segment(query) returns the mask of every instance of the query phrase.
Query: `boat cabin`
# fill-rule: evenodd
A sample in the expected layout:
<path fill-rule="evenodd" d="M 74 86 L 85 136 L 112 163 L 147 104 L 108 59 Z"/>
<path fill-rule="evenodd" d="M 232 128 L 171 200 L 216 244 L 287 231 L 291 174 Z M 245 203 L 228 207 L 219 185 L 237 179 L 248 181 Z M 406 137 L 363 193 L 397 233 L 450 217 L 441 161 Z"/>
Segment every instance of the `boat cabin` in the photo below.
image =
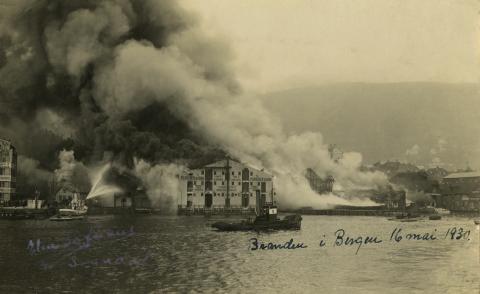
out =
<path fill-rule="evenodd" d="M 260 218 L 264 220 L 272 221 L 276 221 L 278 212 L 277 206 L 272 203 L 270 203 L 266 202 L 260 211 L 260 213 L 257 218 L 257 219 Z"/>

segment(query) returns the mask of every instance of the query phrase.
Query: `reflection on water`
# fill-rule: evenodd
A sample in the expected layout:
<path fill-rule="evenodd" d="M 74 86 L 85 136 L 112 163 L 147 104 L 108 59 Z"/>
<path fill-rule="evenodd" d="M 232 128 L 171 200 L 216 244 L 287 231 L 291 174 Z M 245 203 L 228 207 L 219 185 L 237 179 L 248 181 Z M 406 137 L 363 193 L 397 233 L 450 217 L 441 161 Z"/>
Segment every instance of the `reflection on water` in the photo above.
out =
<path fill-rule="evenodd" d="M 159 216 L 129 217 L 99 216 L 89 218 L 83 222 L 58 223 L 46 221 L 0 221 L 0 293 L 153 293 L 176 292 L 213 292 L 246 293 L 263 292 L 334 293 L 449 293 L 479 293 L 479 231 L 470 219 L 453 217 L 439 221 L 426 221 L 403 223 L 372 217 L 303 216 L 302 230 L 293 232 L 255 233 L 251 232 L 225 233 L 214 232 L 208 225 L 213 221 L 202 217 L 171 217 Z M 384 241 L 380 244 L 363 244 L 356 256 L 357 246 L 333 247 L 334 233 L 340 227 L 350 236 L 377 236 Z M 251 237 L 266 242 L 284 243 L 290 239 L 307 244 L 308 249 L 248 251 Z M 390 234 L 397 226 L 404 233 L 413 232 L 418 233 L 435 232 L 440 239 L 435 241 L 413 241 L 389 242 Z M 36 255 L 26 249 L 30 241 L 40 240 L 43 245 L 84 240 L 86 235 L 90 236 L 89 245 L 70 244 L 65 247 L 50 247 Z M 448 229 L 455 226 L 471 231 L 470 240 L 446 240 L 442 237 Z M 114 236 L 107 233 L 128 229 L 133 226 L 134 234 Z M 103 238 L 95 238 L 92 232 L 101 232 Z M 327 246 L 321 248 L 317 245 L 323 238 Z"/>

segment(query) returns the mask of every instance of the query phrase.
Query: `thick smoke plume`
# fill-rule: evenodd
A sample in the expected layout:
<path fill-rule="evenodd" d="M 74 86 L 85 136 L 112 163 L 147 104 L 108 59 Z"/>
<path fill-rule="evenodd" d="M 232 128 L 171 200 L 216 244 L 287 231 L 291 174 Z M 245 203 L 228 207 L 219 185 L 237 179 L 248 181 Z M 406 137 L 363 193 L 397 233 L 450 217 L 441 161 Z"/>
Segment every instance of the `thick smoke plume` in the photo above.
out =
<path fill-rule="evenodd" d="M 342 189 L 370 187 L 384 184 L 387 180 L 382 173 L 359 173 L 362 158 L 359 153 L 346 153 L 338 163 L 332 161 L 321 135 L 317 133 L 287 135 L 278 120 L 256 98 L 242 94 L 230 64 L 233 55 L 224 43 L 199 31 L 196 18 L 178 6 L 176 1 L 146 0 L 142 1 L 114 0 L 92 1 L 85 0 L 53 1 L 23 1 L 11 10 L 5 21 L 0 38 L 0 103 L 2 111 L 0 135 L 9 136 L 26 156 L 39 160 L 41 167 L 53 169 L 48 160 L 56 162 L 54 154 L 63 148 L 74 150 L 77 159 L 86 164 L 109 160 L 133 170 L 143 181 L 149 196 L 159 205 L 171 205 L 175 200 L 175 184 L 168 180 L 179 167 L 168 164 L 174 162 L 193 166 L 223 157 L 223 150 L 243 162 L 269 170 L 275 175 L 276 191 L 282 205 L 292 207 L 307 205 L 322 207 L 337 204 L 345 204 L 345 200 L 332 195 L 320 198 L 311 191 L 302 175 L 308 166 L 321 175 L 332 174 Z M 36 144 L 41 146 L 41 152 L 31 150 L 22 143 L 33 131 L 47 133 L 51 140 L 39 138 Z"/>
<path fill-rule="evenodd" d="M 59 160 L 59 168 L 54 171 L 56 179 L 56 181 L 60 186 L 65 185 L 69 185 L 75 187 L 75 189 L 81 192 L 85 192 L 89 191 L 91 187 L 91 183 L 89 180 L 89 169 L 80 162 L 75 159 L 75 156 L 73 151 L 62 150 L 59 154 L 58 158 Z"/>
<path fill-rule="evenodd" d="M 152 201 L 152 205 L 163 208 L 167 212 L 174 212 L 178 204 L 178 199 L 177 199 L 180 188 L 180 184 L 178 176 L 183 171 L 182 167 L 175 164 L 158 164 L 153 166 L 150 164 L 142 160 L 136 160 L 135 165 L 135 173 L 143 182 L 147 192 L 147 194 Z"/>

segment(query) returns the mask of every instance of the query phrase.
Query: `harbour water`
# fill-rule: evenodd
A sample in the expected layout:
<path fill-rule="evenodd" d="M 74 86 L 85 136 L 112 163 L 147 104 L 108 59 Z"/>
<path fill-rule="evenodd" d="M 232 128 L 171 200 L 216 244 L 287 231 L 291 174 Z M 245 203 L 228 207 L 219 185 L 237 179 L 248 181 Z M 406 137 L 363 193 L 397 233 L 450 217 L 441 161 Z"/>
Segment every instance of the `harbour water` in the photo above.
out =
<path fill-rule="evenodd" d="M 241 232 L 223 233 L 212 230 L 208 225 L 217 220 L 198 216 L 153 216 L 134 217 L 110 216 L 90 216 L 84 221 L 59 223 L 42 220 L 0 221 L 0 293 L 166 293 L 170 292 L 193 293 L 201 292 L 258 293 L 478 293 L 480 284 L 479 257 L 479 231 L 471 219 L 451 216 L 438 221 L 398 222 L 379 217 L 304 216 L 301 230 L 269 233 Z M 263 243 L 283 244 L 291 239 L 296 243 L 304 243 L 308 248 L 265 250 L 252 250 L 252 237 Z M 356 239 L 376 236 L 379 243 L 341 245 L 334 233 L 340 229 L 344 230 L 343 242 L 347 235 Z M 414 233 L 431 240 L 408 240 Z M 402 229 L 392 236 L 394 229 Z M 318 246 L 323 239 L 325 246 Z"/>

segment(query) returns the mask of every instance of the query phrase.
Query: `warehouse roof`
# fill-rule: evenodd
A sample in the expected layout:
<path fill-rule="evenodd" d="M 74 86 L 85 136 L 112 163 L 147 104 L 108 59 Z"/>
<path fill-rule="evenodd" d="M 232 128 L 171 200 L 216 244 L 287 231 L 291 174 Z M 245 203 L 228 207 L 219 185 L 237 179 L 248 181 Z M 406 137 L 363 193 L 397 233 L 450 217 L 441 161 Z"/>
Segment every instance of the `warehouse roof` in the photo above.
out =
<path fill-rule="evenodd" d="M 444 179 L 463 178 L 469 178 L 476 177 L 480 177 L 480 172 L 461 172 L 459 173 L 454 173 L 447 175 L 449 176 L 444 177 Z"/>

